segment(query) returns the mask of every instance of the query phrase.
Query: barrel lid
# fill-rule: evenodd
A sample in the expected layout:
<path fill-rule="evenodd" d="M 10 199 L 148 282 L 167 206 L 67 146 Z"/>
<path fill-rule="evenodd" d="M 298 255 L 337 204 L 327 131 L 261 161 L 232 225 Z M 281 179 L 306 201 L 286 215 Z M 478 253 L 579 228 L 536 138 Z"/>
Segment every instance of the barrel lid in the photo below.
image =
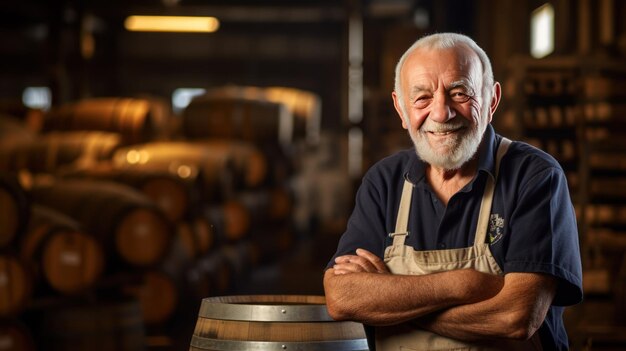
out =
<path fill-rule="evenodd" d="M 203 298 L 199 312 L 199 317 L 213 319 L 241 321 L 280 322 L 326 322 L 334 320 L 328 314 L 323 296 L 276 295 L 245 295 L 240 296 L 232 296 Z"/>

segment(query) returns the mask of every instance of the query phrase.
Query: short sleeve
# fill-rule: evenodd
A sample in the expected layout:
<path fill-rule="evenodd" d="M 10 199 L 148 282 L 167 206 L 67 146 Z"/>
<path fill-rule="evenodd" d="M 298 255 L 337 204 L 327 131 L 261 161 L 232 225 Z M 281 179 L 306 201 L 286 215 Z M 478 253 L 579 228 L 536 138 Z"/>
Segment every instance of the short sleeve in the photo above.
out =
<path fill-rule="evenodd" d="M 384 251 L 384 243 L 386 235 L 384 212 L 386 198 L 374 184 L 376 184 L 368 177 L 364 177 L 361 185 L 357 191 L 355 205 L 354 209 L 348 221 L 346 230 L 341 237 L 337 250 L 327 265 L 327 269 L 333 266 L 335 258 L 342 255 L 350 254 L 354 254 L 357 248 L 365 249 L 377 255 L 382 258 Z"/>
<path fill-rule="evenodd" d="M 509 224 L 510 235 L 504 261 L 504 272 L 524 272 L 545 273 L 556 277 L 559 281 L 556 295 L 553 304 L 559 306 L 573 305 L 581 301 L 583 296 L 582 287 L 582 272 L 578 233 L 574 209 L 570 197 L 566 179 L 561 169 L 557 167 L 549 167 L 530 178 L 520 189 L 520 193 L 511 216 Z"/>

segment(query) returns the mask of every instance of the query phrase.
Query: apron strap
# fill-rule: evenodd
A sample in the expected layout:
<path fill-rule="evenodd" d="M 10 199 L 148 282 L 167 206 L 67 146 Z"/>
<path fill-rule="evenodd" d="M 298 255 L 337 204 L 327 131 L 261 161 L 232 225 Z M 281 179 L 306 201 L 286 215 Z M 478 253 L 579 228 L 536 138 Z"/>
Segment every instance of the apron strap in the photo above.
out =
<path fill-rule="evenodd" d="M 500 164 L 501 160 L 508 150 L 511 143 L 509 139 L 502 137 L 496 156 L 495 173 L 495 177 L 488 177 L 481 203 L 475 236 L 475 241 L 474 245 L 485 243 L 486 235 L 490 217 L 493 197 L 495 190 L 495 185 L 499 172 Z M 404 245 L 405 238 L 409 234 L 407 230 L 413 188 L 413 184 L 405 179 L 403 187 L 401 198 L 397 216 L 395 231 L 388 235 L 393 238 L 393 245 Z"/>
<path fill-rule="evenodd" d="M 493 197 L 495 190 L 495 184 L 498 177 L 501 160 L 506 153 L 511 142 L 511 140 L 503 137 L 497 151 L 495 169 L 495 177 L 488 177 L 483 195 L 476 229 L 474 245 L 486 243 L 485 242 L 491 211 Z"/>
<path fill-rule="evenodd" d="M 413 189 L 413 184 L 406 180 L 404 180 L 403 188 L 401 198 L 397 216 L 395 231 L 388 235 L 393 238 L 393 245 L 404 245 L 404 241 L 408 233 L 407 229 L 410 210 L 411 201 Z"/>

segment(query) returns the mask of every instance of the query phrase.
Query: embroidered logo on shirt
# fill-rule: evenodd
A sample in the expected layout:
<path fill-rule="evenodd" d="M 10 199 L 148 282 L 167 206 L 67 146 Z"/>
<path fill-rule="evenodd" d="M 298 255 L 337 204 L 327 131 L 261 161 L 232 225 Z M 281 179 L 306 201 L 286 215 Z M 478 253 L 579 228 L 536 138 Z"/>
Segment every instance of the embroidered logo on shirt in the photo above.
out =
<path fill-rule="evenodd" d="M 500 240 L 503 236 L 504 220 L 499 214 L 491 214 L 489 224 L 489 243 L 494 244 Z"/>

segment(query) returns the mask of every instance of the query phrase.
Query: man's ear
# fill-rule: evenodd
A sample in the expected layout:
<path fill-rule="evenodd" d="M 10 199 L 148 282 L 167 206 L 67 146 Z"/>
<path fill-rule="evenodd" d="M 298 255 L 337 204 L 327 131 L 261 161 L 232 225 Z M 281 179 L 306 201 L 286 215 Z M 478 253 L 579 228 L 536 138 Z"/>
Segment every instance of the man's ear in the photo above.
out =
<path fill-rule="evenodd" d="M 392 97 L 394 105 L 395 110 L 396 110 L 398 115 L 402 122 L 402 126 L 403 128 L 408 130 L 408 126 L 406 123 L 406 119 L 404 118 L 401 106 L 402 103 L 399 98 L 395 91 L 392 92 Z"/>
<path fill-rule="evenodd" d="M 501 86 L 499 82 L 495 82 L 495 83 L 493 87 L 493 95 L 490 103 L 489 118 L 489 122 L 491 122 L 497 108 L 501 99 Z"/>

